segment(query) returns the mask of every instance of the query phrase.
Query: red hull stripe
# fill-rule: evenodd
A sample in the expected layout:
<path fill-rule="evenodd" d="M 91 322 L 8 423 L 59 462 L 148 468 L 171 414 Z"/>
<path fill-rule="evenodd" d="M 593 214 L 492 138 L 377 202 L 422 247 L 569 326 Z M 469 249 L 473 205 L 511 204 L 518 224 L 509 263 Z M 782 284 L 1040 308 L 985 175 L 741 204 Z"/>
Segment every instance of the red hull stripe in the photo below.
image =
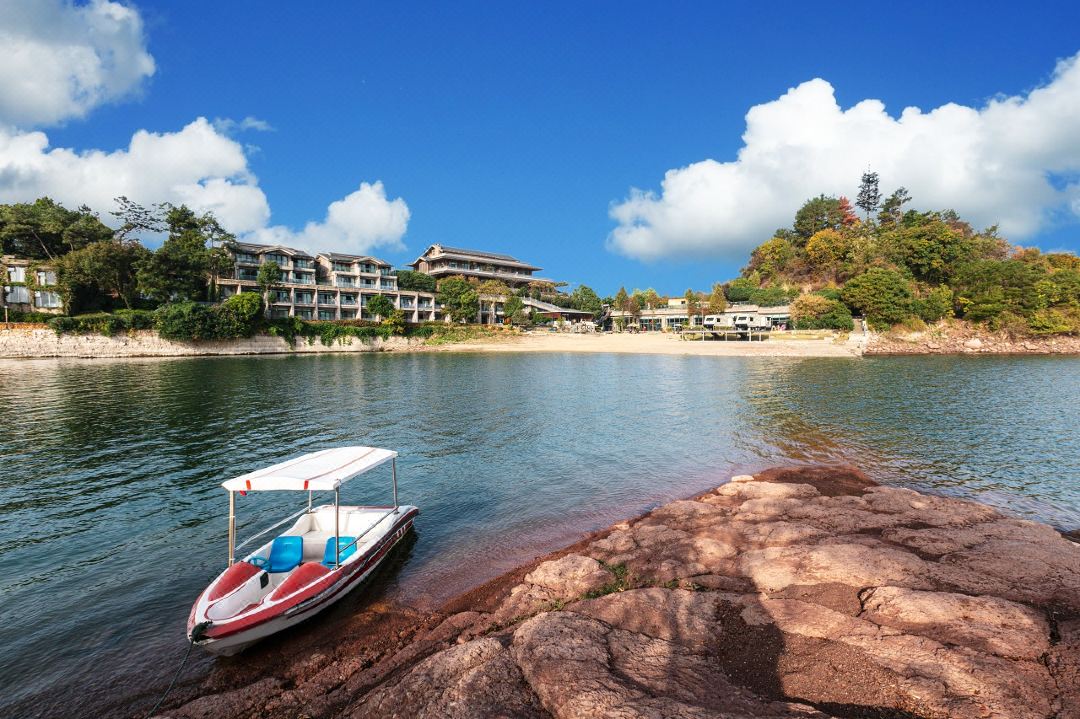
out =
<path fill-rule="evenodd" d="M 207 638 L 220 639 L 250 629 L 263 623 L 289 614 L 294 607 L 310 603 L 304 610 L 311 610 L 327 601 L 349 586 L 369 569 L 379 562 L 384 555 L 402 538 L 418 511 L 413 509 L 396 522 L 392 530 L 382 540 L 348 568 L 348 575 L 341 572 L 331 572 L 328 576 L 312 585 L 305 591 L 287 600 L 245 617 L 235 620 L 212 624 L 205 634 Z"/>

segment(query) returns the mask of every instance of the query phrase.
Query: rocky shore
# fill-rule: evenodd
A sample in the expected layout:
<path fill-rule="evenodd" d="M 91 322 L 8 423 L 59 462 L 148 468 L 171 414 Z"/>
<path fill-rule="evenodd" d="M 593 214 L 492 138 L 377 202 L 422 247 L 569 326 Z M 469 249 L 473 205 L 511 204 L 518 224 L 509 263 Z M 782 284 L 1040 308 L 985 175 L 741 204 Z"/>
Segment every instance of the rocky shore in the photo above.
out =
<path fill-rule="evenodd" d="M 467 594 L 431 615 L 377 605 L 360 612 L 342 627 L 316 623 L 304 634 L 219 665 L 205 679 L 178 689 L 162 715 L 177 719 L 211 717 L 787 717 L 1080 718 L 1080 547 L 1049 526 L 1005 517 L 984 505 L 876 485 L 855 470 L 816 467 L 774 470 L 738 478 L 692 500 L 671 502 L 637 519 L 621 523 Z"/>
<path fill-rule="evenodd" d="M 1004 332 L 991 332 L 985 328 L 955 321 L 945 321 L 921 331 L 906 332 L 896 329 L 886 333 L 874 333 L 870 335 L 864 350 L 865 355 L 981 354 L 1023 354 L 1038 355 L 1061 354 L 1080 354 L 1080 336 L 1057 335 L 1042 337 L 1013 337 Z"/>

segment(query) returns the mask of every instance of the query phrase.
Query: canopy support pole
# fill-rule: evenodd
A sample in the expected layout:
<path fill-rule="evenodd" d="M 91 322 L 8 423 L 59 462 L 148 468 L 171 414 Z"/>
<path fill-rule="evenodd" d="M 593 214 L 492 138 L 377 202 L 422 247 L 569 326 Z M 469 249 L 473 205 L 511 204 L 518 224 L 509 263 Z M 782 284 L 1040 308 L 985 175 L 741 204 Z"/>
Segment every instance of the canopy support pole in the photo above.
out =
<path fill-rule="evenodd" d="M 236 535 L 235 516 L 235 493 L 229 490 L 229 513 L 228 536 L 228 567 L 234 565 L 234 551 Z"/>
<path fill-rule="evenodd" d="M 335 488 L 335 570 L 340 566 L 340 542 L 339 519 L 340 514 L 339 509 L 339 489 Z"/>
<path fill-rule="evenodd" d="M 311 513 L 312 509 L 312 497 L 313 493 L 310 489 L 309 491 L 308 504 L 308 513 Z"/>
<path fill-rule="evenodd" d="M 393 493 L 393 497 L 394 509 L 396 510 L 398 506 L 397 479 L 396 478 L 396 458 L 392 458 L 392 471 Z"/>

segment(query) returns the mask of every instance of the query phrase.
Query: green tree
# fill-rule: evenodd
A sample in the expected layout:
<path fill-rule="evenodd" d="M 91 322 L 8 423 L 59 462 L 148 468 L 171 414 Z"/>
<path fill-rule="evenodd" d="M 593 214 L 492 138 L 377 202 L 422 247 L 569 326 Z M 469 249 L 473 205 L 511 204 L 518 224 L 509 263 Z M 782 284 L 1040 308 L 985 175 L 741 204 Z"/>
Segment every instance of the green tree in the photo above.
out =
<path fill-rule="evenodd" d="M 571 295 L 571 301 L 574 309 L 592 313 L 594 319 L 599 318 L 603 312 L 603 305 L 599 297 L 596 292 L 586 285 L 579 285 Z"/>
<path fill-rule="evenodd" d="M 100 240 L 65 254 L 55 262 L 57 277 L 57 288 L 68 314 L 75 314 L 93 309 L 104 309 L 109 307 L 113 298 L 118 299 L 129 310 L 138 298 L 137 270 L 151 256 L 151 252 L 135 241 Z"/>
<path fill-rule="evenodd" d="M 903 213 L 903 205 L 911 201 L 911 197 L 906 188 L 900 187 L 889 196 L 881 205 L 881 211 L 878 215 L 878 222 L 884 225 L 900 223 Z"/>
<path fill-rule="evenodd" d="M 382 320 L 389 318 L 395 309 L 393 302 L 389 297 L 380 294 L 370 298 L 367 302 L 366 307 L 367 311 Z"/>
<path fill-rule="evenodd" d="M 525 311 L 525 306 L 522 298 L 515 296 L 510 296 L 504 304 L 504 322 L 514 325 L 523 325 L 528 323 L 528 316 Z"/>
<path fill-rule="evenodd" d="M 222 229 L 212 215 L 198 215 L 187 207 L 165 205 L 165 225 L 168 235 L 161 247 L 141 266 L 138 274 L 140 290 L 145 294 L 162 302 L 199 300 L 209 296 L 213 275 L 227 264 L 224 248 L 208 246 L 211 242 L 220 243 L 231 242 L 231 236 Z"/>
<path fill-rule="evenodd" d="M 275 261 L 269 261 L 261 264 L 257 272 L 256 279 L 256 283 L 259 288 L 264 300 L 268 304 L 270 292 L 280 287 L 282 283 L 282 272 L 280 267 Z"/>
<path fill-rule="evenodd" d="M 856 204 L 860 209 L 864 210 L 867 222 L 871 214 L 878 208 L 880 201 L 879 178 L 878 173 L 867 171 L 862 175 L 858 194 Z"/>
<path fill-rule="evenodd" d="M 664 306 L 665 301 L 653 288 L 649 288 L 642 293 L 639 300 L 645 308 L 652 309 L 656 309 Z"/>
<path fill-rule="evenodd" d="M 693 327 L 692 317 L 703 315 L 703 307 L 699 295 L 691 289 L 687 289 L 684 295 L 687 313 L 687 328 Z"/>
<path fill-rule="evenodd" d="M 3 254 L 11 254 L 30 259 L 53 260 L 67 253 L 113 237 L 113 231 L 102 223 L 90 209 L 84 206 L 75 211 L 69 210 L 45 196 L 31 203 L 19 203 L 0 206 L 0 249 Z"/>
<path fill-rule="evenodd" d="M 391 334 L 400 336 L 405 334 L 407 324 L 405 312 L 400 309 L 392 309 L 390 313 L 382 320 L 382 326 L 387 328 Z"/>
<path fill-rule="evenodd" d="M 438 302 L 444 306 L 445 310 L 455 322 L 467 322 L 475 319 L 479 311 L 479 295 L 473 285 L 461 276 L 453 276 L 442 280 L 438 285 Z"/>
<path fill-rule="evenodd" d="M 823 195 L 807 200 L 796 213 L 793 227 L 796 235 L 789 238 L 780 235 L 780 239 L 789 239 L 794 244 L 802 244 L 816 233 L 824 229 L 840 230 L 850 222 L 850 206 L 845 203 L 841 203 L 840 199 Z"/>
<path fill-rule="evenodd" d="M 434 293 L 437 288 L 437 283 L 434 277 L 422 272 L 406 270 L 400 270 L 396 272 L 398 289 L 409 291 L 416 291 Z"/>
<path fill-rule="evenodd" d="M 915 217 L 905 218 L 904 225 L 882 234 L 880 240 L 885 257 L 894 263 L 907 268 L 916 279 L 936 284 L 949 281 L 958 266 L 972 260 L 972 244 L 968 239 L 935 216 L 916 213 Z"/>
<path fill-rule="evenodd" d="M 841 296 L 845 304 L 854 311 L 862 314 L 870 325 L 876 329 L 885 329 L 906 319 L 912 315 L 912 294 L 909 281 L 898 272 L 882 268 L 873 268 L 849 281 L 842 290 Z"/>
<path fill-rule="evenodd" d="M 219 306 L 213 308 L 213 312 L 215 326 L 214 335 L 219 338 L 229 338 L 250 337 L 255 333 L 262 319 L 264 312 L 263 301 L 257 292 L 242 292 L 228 298 Z"/>
<path fill-rule="evenodd" d="M 749 278 L 743 277 L 731 281 L 725 285 L 725 294 L 730 302 L 735 303 L 748 302 L 753 291 L 757 289 L 758 283 Z"/>

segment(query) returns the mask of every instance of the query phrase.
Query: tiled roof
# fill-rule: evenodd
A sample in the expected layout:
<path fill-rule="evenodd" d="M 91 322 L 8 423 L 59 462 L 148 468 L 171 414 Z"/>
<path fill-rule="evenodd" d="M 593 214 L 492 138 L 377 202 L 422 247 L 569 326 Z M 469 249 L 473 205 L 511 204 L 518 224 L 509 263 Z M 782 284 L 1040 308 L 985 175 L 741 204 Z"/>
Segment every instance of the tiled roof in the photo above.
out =
<path fill-rule="evenodd" d="M 392 266 L 387 262 L 371 256 L 363 256 L 340 253 L 332 252 L 323 252 L 318 255 L 324 257 L 332 261 L 353 262 L 367 262 L 384 266 Z"/>
<path fill-rule="evenodd" d="M 285 246 L 277 245 L 268 245 L 252 243 L 238 242 L 235 244 L 237 249 L 247 252 L 261 254 L 272 251 L 284 253 L 291 256 L 296 256 L 313 259 L 312 255 L 302 250 Z"/>

